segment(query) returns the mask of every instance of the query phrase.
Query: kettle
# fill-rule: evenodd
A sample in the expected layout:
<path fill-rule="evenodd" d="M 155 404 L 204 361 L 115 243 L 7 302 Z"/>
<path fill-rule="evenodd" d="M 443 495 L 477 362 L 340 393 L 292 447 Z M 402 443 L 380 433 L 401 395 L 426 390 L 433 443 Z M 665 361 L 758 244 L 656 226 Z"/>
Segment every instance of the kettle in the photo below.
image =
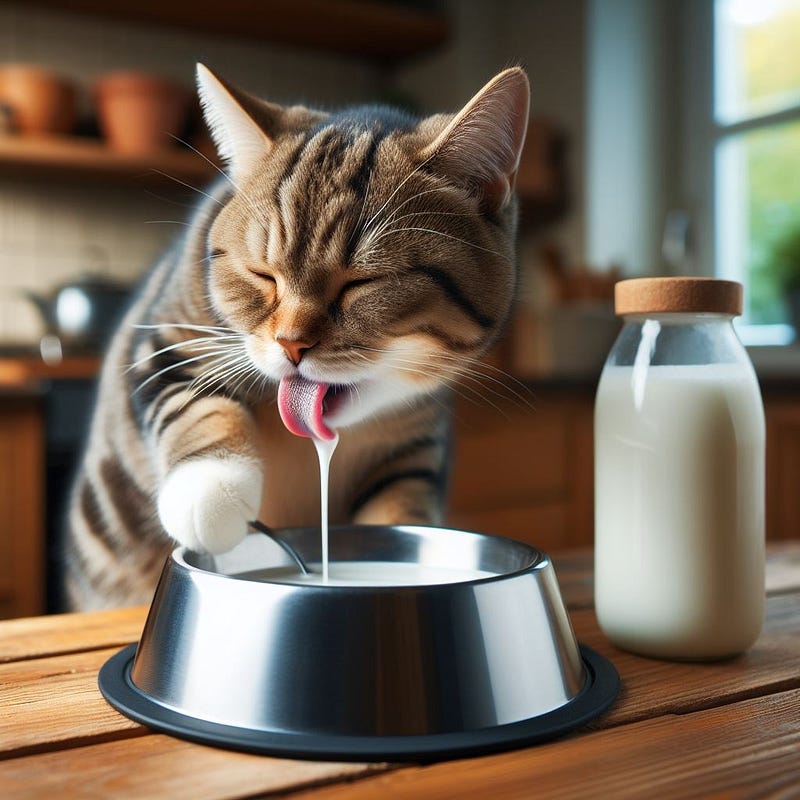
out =
<path fill-rule="evenodd" d="M 41 343 L 42 354 L 46 361 L 59 361 L 62 346 L 74 350 L 97 352 L 106 344 L 130 297 L 130 287 L 112 280 L 102 275 L 88 273 L 53 288 L 49 293 L 41 293 L 29 290 L 21 290 L 22 296 L 35 305 L 44 323 L 46 332 Z"/>

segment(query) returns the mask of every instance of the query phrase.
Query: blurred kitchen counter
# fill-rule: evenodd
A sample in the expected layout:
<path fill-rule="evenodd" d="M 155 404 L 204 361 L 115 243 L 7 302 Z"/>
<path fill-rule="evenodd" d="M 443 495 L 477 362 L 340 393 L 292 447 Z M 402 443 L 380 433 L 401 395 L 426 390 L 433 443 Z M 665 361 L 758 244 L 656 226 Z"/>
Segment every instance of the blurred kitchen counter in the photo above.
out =
<path fill-rule="evenodd" d="M 42 391 L 41 383 L 52 380 L 94 378 L 98 372 L 101 359 L 95 355 L 68 355 L 58 364 L 46 364 L 35 349 L 21 347 L 17 348 L 0 346 L 0 393 L 5 394 L 13 391 L 38 393 Z"/>

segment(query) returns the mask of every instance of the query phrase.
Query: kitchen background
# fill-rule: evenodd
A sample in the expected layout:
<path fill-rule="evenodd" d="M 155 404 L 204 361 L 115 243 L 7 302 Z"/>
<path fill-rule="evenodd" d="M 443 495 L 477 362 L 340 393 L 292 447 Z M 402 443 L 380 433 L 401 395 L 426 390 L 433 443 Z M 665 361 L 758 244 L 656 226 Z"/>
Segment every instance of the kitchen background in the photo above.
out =
<path fill-rule="evenodd" d="M 443 42 L 405 61 L 359 57 L 359 48 L 345 55 L 304 46 L 300 31 L 296 48 L 269 41 L 269 4 L 262 6 L 266 39 L 254 41 L 53 10 L 105 4 L 56 2 L 0 4 L 0 55 L 4 61 L 41 64 L 76 84 L 81 117 L 93 115 L 91 88 L 102 74 L 120 69 L 148 71 L 191 85 L 194 63 L 200 58 L 239 85 L 280 102 L 302 101 L 331 106 L 381 98 L 403 100 L 423 111 L 457 108 L 493 74 L 509 63 L 523 63 L 531 75 L 534 114 L 553 127 L 542 146 L 563 151 L 555 190 L 568 194 L 563 214 L 545 213 L 546 228 L 531 213 L 534 235 L 523 235 L 522 257 L 526 278 L 521 301 L 539 309 L 551 300 L 535 269 L 542 237 L 557 244 L 567 264 L 590 263 L 597 269 L 616 263 L 628 274 L 661 269 L 660 239 L 667 209 L 687 205 L 677 201 L 675 154 L 679 124 L 671 110 L 681 59 L 666 55 L 678 47 L 678 23 L 670 2 L 511 0 L 500 3 L 471 0 L 439 5 Z M 41 334 L 41 321 L 34 307 L 17 296 L 16 288 L 47 289 L 88 270 L 133 281 L 177 232 L 185 209 L 175 203 L 192 202 L 180 186 L 154 189 L 87 180 L 63 180 L 61 175 L 34 182 L 24 173 L 13 179 L 4 175 L 0 191 L 0 279 L 5 290 L 0 297 L 0 336 L 6 342 L 35 342 Z M 242 33 L 248 30 L 247 13 L 260 4 L 239 3 Z M 301 24 L 314 29 L 313 2 Z"/>
<path fill-rule="evenodd" d="M 201 60 L 236 84 L 274 101 L 329 106 L 379 100 L 402 103 L 422 112 L 459 108 L 490 76 L 511 63 L 525 66 L 531 78 L 533 117 L 518 184 L 523 205 L 520 245 L 521 288 L 517 312 L 492 362 L 533 390 L 535 410 L 520 409 L 509 390 L 481 405 L 466 402 L 459 413 L 452 523 L 528 539 L 545 548 L 591 544 L 592 521 L 591 407 L 594 385 L 617 327 L 610 302 L 614 278 L 643 274 L 714 274 L 746 280 L 749 303 L 742 331 L 763 380 L 771 443 L 767 522 L 772 536 L 796 534 L 800 510 L 793 488 L 800 479 L 800 403 L 795 403 L 800 348 L 793 346 L 792 293 L 800 284 L 800 226 L 800 0 L 455 0 L 402 2 L 369 0 L 228 0 L 224 3 L 78 0 L 0 2 L 0 382 L 5 388 L 0 415 L 0 614 L 29 613 L 55 603 L 44 590 L 45 561 L 52 552 L 56 517 L 79 442 L 97 363 L 92 342 L 65 345 L 63 362 L 48 339 L 43 365 L 39 345 L 48 325 L 26 292 L 47 294 L 89 272 L 130 286 L 179 231 L 193 199 L 193 192 L 160 172 L 197 187 L 214 174 L 201 158 L 171 139 L 164 150 L 141 145 L 130 153 L 103 138 L 96 87 L 103 76 L 122 70 L 154 74 L 191 89 L 195 61 Z M 26 131 L 26 105 L 36 93 L 17 66 L 43 67 L 75 88 L 76 122 L 60 135 Z M 207 145 L 193 103 L 176 132 L 204 151 Z M 486 462 L 504 461 L 487 482 Z"/>

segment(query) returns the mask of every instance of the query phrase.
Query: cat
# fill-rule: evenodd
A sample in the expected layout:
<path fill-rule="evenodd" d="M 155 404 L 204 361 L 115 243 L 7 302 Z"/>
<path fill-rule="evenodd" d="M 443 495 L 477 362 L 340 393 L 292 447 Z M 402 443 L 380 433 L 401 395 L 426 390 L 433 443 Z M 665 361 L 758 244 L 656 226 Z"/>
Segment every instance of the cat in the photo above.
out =
<path fill-rule="evenodd" d="M 448 471 L 450 386 L 491 346 L 509 315 L 516 285 L 515 242 L 518 209 L 513 190 L 528 121 L 529 86 L 525 71 L 515 66 L 496 75 L 457 113 L 418 118 L 396 109 L 374 105 L 330 113 L 299 106 L 281 107 L 246 94 L 198 64 L 196 81 L 206 121 L 225 168 L 195 211 L 184 236 L 147 274 L 106 354 L 86 450 L 71 495 L 65 546 L 65 589 L 70 609 L 86 609 L 149 602 L 166 556 L 177 543 L 199 551 L 222 554 L 240 542 L 256 517 L 275 528 L 319 524 L 317 464 L 312 444 L 287 432 L 275 407 L 278 383 L 300 375 L 320 390 L 325 423 L 342 436 L 331 467 L 330 522 L 441 524 Z"/>

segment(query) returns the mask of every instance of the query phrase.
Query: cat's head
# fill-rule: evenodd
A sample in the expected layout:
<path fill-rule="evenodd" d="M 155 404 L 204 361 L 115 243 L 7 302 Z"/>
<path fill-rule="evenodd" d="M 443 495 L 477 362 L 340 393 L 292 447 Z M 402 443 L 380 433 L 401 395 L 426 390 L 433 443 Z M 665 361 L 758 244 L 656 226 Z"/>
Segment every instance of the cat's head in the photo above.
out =
<path fill-rule="evenodd" d="M 517 215 L 513 187 L 528 120 L 529 88 L 526 75 L 519 67 L 506 70 L 491 80 L 459 112 L 418 119 L 394 109 L 370 106 L 328 114 L 298 106 L 282 107 L 253 98 L 198 66 L 199 92 L 211 133 L 228 170 L 232 193 L 209 230 L 208 287 L 214 312 L 224 324 L 246 334 L 246 350 L 254 365 L 276 382 L 300 376 L 311 382 L 330 385 L 323 411 L 329 426 L 346 426 L 459 378 L 492 343 L 508 316 L 516 281 L 514 242 Z"/>

